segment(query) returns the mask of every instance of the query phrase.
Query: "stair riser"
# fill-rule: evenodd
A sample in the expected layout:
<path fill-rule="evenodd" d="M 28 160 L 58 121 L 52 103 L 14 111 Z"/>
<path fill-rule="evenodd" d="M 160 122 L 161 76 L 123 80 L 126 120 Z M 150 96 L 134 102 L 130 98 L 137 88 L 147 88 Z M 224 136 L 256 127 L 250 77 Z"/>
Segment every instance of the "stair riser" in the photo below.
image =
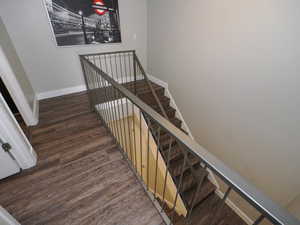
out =
<path fill-rule="evenodd" d="M 140 96 L 141 99 L 147 104 L 151 106 L 153 105 L 157 105 L 157 102 L 154 97 L 150 96 L 147 96 L 143 95 L 145 96 Z M 170 104 L 170 99 L 160 95 L 161 98 L 160 99 L 161 102 L 164 107 L 168 107 Z"/>
<path fill-rule="evenodd" d="M 140 99 L 145 98 L 150 94 L 152 95 L 152 94 L 151 90 L 145 90 L 141 93 L 142 92 L 138 92 L 138 97 L 142 98 Z M 164 92 L 165 92 L 164 88 L 160 88 L 160 89 L 155 90 L 156 95 L 159 97 L 164 96 Z"/>

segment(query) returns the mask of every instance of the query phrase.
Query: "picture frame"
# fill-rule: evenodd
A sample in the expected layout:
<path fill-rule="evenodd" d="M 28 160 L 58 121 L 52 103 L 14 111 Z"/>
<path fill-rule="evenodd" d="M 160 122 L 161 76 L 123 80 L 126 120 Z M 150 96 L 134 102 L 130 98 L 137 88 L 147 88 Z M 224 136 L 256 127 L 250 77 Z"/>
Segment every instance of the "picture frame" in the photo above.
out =
<path fill-rule="evenodd" d="M 56 42 L 57 46 L 61 47 L 83 45 L 101 44 L 118 43 L 122 43 L 118 0 L 44 0 L 44 3 L 53 35 Z"/>

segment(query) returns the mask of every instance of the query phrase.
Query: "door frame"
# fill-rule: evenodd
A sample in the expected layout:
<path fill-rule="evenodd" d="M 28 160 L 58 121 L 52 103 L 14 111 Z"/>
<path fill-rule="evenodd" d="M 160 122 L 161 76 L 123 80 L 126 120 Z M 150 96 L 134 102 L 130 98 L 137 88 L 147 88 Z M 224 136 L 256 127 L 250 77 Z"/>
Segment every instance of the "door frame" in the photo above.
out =
<path fill-rule="evenodd" d="M 32 146 L 25 135 L 9 108 L 9 107 L 0 92 L 0 135 L 4 142 L 8 142 L 12 148 L 10 151 L 22 169 L 27 169 L 35 166 L 37 162 L 37 155 Z"/>
<path fill-rule="evenodd" d="M 12 98 L 27 126 L 33 126 L 38 124 L 38 100 L 36 99 L 34 100 L 34 104 L 33 111 L 30 107 L 20 85 L 17 80 L 9 62 L 4 52 L 2 47 L 0 45 L 0 63 L 1 61 L 0 70 L 0 75 L 2 79 L 2 80 L 10 94 Z"/>

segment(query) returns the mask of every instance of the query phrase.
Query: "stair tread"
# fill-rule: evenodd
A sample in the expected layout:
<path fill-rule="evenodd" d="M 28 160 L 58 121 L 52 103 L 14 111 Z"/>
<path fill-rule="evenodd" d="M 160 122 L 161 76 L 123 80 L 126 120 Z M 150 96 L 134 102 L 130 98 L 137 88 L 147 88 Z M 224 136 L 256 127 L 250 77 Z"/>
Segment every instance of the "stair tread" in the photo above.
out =
<path fill-rule="evenodd" d="M 171 143 L 171 146 L 174 146 L 176 144 L 176 140 L 173 138 L 172 140 L 171 137 L 168 133 L 166 133 L 160 136 L 160 148 L 163 150 L 168 149 Z"/>
<path fill-rule="evenodd" d="M 175 161 L 172 161 L 170 167 L 170 171 L 173 176 L 176 177 L 180 175 L 181 175 L 183 163 L 184 162 L 184 158 L 182 158 Z M 188 156 L 189 161 L 193 167 L 194 166 L 201 162 L 200 158 Z M 189 168 L 189 167 L 188 163 L 185 163 L 185 168 L 184 166 L 183 172 L 186 172 Z"/>
<path fill-rule="evenodd" d="M 153 95 L 149 93 L 148 95 L 143 95 L 139 97 L 146 103 L 151 106 L 154 104 L 157 104 L 157 102 Z M 162 104 L 162 105 L 167 106 L 170 104 L 170 98 L 167 97 L 163 95 L 158 97 L 160 98 L 159 99 Z"/>
<path fill-rule="evenodd" d="M 181 192 L 183 193 L 190 190 L 194 188 L 197 188 L 197 182 L 193 176 L 193 175 L 191 171 L 189 171 L 184 174 L 181 187 Z M 204 174 L 205 178 L 207 177 L 208 173 L 208 171 L 204 169 L 204 168 L 199 165 L 196 169 L 195 167 L 195 172 L 199 177 Z M 178 178 L 177 181 L 178 183 Z"/>
<path fill-rule="evenodd" d="M 133 82 L 129 82 L 125 84 L 123 84 L 127 89 L 134 93 L 136 87 L 137 94 L 138 96 L 146 93 L 150 93 L 152 92 L 147 83 L 145 79 L 136 81 L 136 85 L 134 84 L 134 80 Z M 162 87 L 150 81 L 151 84 L 155 92 L 157 92 L 158 95 L 161 92 L 158 92 L 159 90 L 164 92 L 164 87 Z"/>
<path fill-rule="evenodd" d="M 174 117 L 176 113 L 176 109 L 172 108 L 174 107 L 168 106 L 164 106 L 163 104 L 163 107 L 165 111 L 169 118 L 172 117 Z M 159 107 L 156 103 L 156 105 L 151 105 L 152 108 L 157 112 L 163 116 L 164 116 L 163 112 L 161 111 L 160 106 Z"/>
<path fill-rule="evenodd" d="M 205 178 L 205 179 L 200 190 L 195 197 L 197 186 L 197 185 L 193 188 L 181 194 L 185 202 L 187 202 L 188 205 L 191 206 L 193 197 L 195 196 L 194 205 L 196 206 L 202 202 L 204 200 L 211 194 L 215 192 L 216 188 L 216 186 L 210 182 L 208 178 Z"/>
<path fill-rule="evenodd" d="M 169 158 L 170 161 L 178 159 L 182 157 L 183 157 L 182 151 L 178 145 L 177 145 L 173 147 L 172 147 L 170 151 L 170 155 L 169 157 L 168 154 L 168 149 L 163 150 L 163 154 L 166 160 Z"/>

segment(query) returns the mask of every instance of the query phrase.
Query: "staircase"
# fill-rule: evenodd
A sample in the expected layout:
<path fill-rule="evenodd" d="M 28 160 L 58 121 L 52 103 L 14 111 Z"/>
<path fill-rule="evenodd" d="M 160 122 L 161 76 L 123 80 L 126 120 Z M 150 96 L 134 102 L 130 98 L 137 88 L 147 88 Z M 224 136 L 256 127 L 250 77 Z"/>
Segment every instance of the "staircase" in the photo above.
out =
<path fill-rule="evenodd" d="M 183 169 L 183 175 L 181 184 L 179 188 L 180 180 L 180 176 L 182 172 L 182 168 L 184 157 L 184 151 L 180 145 L 174 140 L 171 140 L 167 132 L 161 130 L 159 137 L 157 136 L 159 125 L 153 121 L 149 121 L 151 123 L 147 125 L 151 127 L 152 134 L 160 146 L 160 151 L 167 165 L 168 159 L 169 146 L 170 148 L 169 163 L 170 167 L 169 171 L 179 191 L 179 193 L 184 201 L 188 212 L 198 206 L 206 199 L 216 191 L 216 187 L 208 178 L 208 171 L 202 167 L 200 159 L 188 153 L 188 158 L 191 165 L 186 165 Z M 163 116 L 163 113 L 160 109 L 159 105 L 151 91 L 145 79 L 133 82 L 122 84 L 127 88 L 134 93 L 135 92 L 137 96 L 157 112 Z M 187 134 L 189 133 L 182 129 L 182 121 L 176 117 L 176 110 L 170 104 L 170 99 L 165 94 L 165 88 L 152 82 L 151 84 L 168 117 L 170 122 Z M 198 184 L 201 180 L 201 176 L 203 180 L 201 191 L 197 191 Z"/>
<path fill-rule="evenodd" d="M 170 104 L 170 99 L 166 96 L 164 88 L 150 81 L 134 51 L 121 51 L 115 52 L 89 54 L 80 56 L 83 72 L 88 90 L 91 109 L 97 113 L 102 121 L 107 126 L 122 150 L 125 157 L 143 187 L 167 224 L 180 225 L 186 224 L 197 225 L 246 224 L 225 204 L 232 190 L 243 199 L 258 212 L 258 216 L 247 220 L 253 220 L 253 224 L 257 225 L 266 220 L 278 225 L 287 224 L 299 224 L 297 220 L 233 170 L 190 138 L 186 131 L 182 129 L 182 121 L 176 117 L 176 110 Z M 225 189 L 222 199 L 215 194 L 216 187 L 211 181 L 207 168 L 209 168 L 211 173 L 224 181 Z M 170 194 L 165 199 L 165 193 Z M 228 217 L 229 223 L 225 222 Z M 138 141 L 135 135 L 139 136 Z M 239 211 L 244 216 L 248 216 Z"/>

